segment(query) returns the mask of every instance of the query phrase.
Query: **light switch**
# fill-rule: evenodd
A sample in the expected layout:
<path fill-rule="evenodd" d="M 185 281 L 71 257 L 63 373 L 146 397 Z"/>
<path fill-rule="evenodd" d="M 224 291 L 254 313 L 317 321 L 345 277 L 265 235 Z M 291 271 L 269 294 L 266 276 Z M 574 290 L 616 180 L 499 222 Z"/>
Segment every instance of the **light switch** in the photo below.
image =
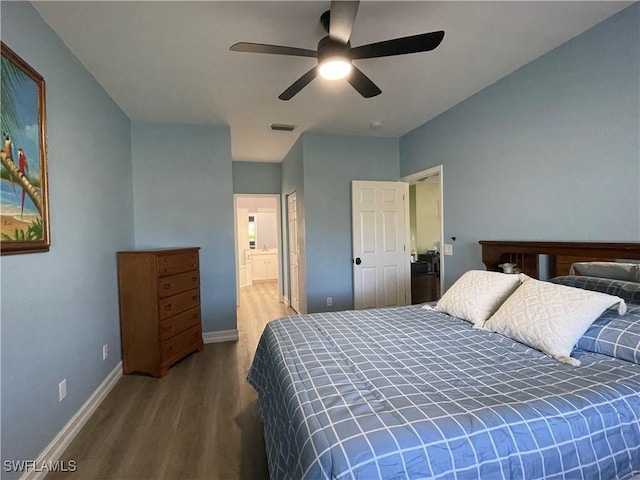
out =
<path fill-rule="evenodd" d="M 444 255 L 451 256 L 453 255 L 453 245 L 451 244 L 444 244 Z"/>

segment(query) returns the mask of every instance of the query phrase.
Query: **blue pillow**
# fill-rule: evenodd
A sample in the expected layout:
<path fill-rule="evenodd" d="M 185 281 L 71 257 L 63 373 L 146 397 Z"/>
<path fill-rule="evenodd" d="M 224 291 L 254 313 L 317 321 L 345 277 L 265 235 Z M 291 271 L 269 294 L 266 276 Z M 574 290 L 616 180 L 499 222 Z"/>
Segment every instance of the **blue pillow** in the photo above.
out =
<path fill-rule="evenodd" d="M 618 315 L 616 309 L 608 309 L 592 324 L 576 344 L 576 348 L 602 354 L 640 364 L 640 304 L 628 304 L 628 309 L 626 315 Z"/>
<path fill-rule="evenodd" d="M 580 276 L 564 276 L 549 280 L 554 283 L 606 293 L 624 298 L 627 303 L 627 313 L 620 316 L 615 308 L 606 310 L 588 329 L 578 341 L 575 347 L 583 350 L 607 355 L 616 358 L 640 364 L 640 283 Z"/>
<path fill-rule="evenodd" d="M 640 283 L 587 276 L 573 276 L 569 275 L 552 278 L 550 282 L 562 285 L 568 286 L 604 293 L 611 295 L 617 296 L 623 299 L 628 303 L 635 303 L 640 304 Z"/>

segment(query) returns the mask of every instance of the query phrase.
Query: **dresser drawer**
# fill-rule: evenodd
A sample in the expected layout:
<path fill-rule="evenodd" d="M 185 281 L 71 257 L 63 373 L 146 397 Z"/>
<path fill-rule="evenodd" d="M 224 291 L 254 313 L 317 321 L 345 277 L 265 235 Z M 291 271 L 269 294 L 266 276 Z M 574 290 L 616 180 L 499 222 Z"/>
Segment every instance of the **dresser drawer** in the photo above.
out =
<path fill-rule="evenodd" d="M 199 267 L 199 256 L 197 251 L 193 252 L 183 253 L 178 254 L 157 256 L 158 275 L 162 277 L 192 270 L 197 270 Z"/>
<path fill-rule="evenodd" d="M 161 321 L 160 324 L 160 340 L 163 341 L 168 339 L 182 332 L 195 325 L 199 325 L 201 320 L 199 308 L 194 308 L 173 316 Z"/>
<path fill-rule="evenodd" d="M 158 280 L 158 296 L 161 298 L 167 297 L 179 293 L 199 287 L 200 276 L 198 271 L 193 271 L 162 278 Z"/>
<path fill-rule="evenodd" d="M 175 336 L 168 340 L 161 342 L 161 362 L 165 362 L 175 357 L 181 357 L 187 350 L 194 349 L 202 342 L 202 335 L 200 325 L 196 325 L 185 331 Z"/>
<path fill-rule="evenodd" d="M 165 319 L 176 314 L 197 306 L 199 306 L 200 296 L 199 289 L 196 289 L 181 293 L 176 295 L 159 300 L 159 315 L 160 319 Z"/>

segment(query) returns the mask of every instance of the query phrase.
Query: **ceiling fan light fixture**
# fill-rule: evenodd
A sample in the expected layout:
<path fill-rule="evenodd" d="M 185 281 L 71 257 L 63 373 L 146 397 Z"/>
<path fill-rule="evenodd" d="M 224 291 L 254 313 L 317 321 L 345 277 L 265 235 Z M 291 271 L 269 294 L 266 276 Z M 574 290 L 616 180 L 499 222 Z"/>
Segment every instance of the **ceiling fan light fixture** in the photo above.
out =
<path fill-rule="evenodd" d="M 339 57 L 335 57 L 323 61 L 319 66 L 319 72 L 322 77 L 328 80 L 336 80 L 345 78 L 351 73 L 352 67 L 351 62 L 344 58 Z"/>
<path fill-rule="evenodd" d="M 352 60 L 358 60 L 410 54 L 429 51 L 438 47 L 444 37 L 444 31 L 437 31 L 362 45 L 352 48 L 350 40 L 359 5 L 359 0 L 347 1 L 331 0 L 331 10 L 322 13 L 321 24 L 328 34 L 319 41 L 315 50 L 294 47 L 245 42 L 237 42 L 230 47 L 231 51 L 317 58 L 317 64 L 291 84 L 291 85 L 277 97 L 284 101 L 290 100 L 319 75 L 329 80 L 347 79 L 348 83 L 364 98 L 372 98 L 382 93 L 379 87 L 356 66 L 352 65 Z"/>

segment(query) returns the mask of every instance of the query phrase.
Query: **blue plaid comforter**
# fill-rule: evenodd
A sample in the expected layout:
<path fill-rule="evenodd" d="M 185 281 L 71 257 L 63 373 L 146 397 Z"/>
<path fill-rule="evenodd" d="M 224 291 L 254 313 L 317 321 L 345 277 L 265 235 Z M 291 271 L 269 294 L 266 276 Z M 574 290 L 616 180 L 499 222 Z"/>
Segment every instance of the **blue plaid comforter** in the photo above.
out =
<path fill-rule="evenodd" d="M 289 317 L 269 323 L 262 336 L 249 375 L 249 382 L 257 389 L 271 477 L 275 479 L 404 479 L 408 478 L 507 479 L 561 478 L 624 479 L 640 472 L 640 366 L 598 354 L 577 352 L 583 366 L 571 367 L 497 334 L 471 328 L 471 324 L 447 315 L 413 306 L 389 309 L 337 312 Z"/>

